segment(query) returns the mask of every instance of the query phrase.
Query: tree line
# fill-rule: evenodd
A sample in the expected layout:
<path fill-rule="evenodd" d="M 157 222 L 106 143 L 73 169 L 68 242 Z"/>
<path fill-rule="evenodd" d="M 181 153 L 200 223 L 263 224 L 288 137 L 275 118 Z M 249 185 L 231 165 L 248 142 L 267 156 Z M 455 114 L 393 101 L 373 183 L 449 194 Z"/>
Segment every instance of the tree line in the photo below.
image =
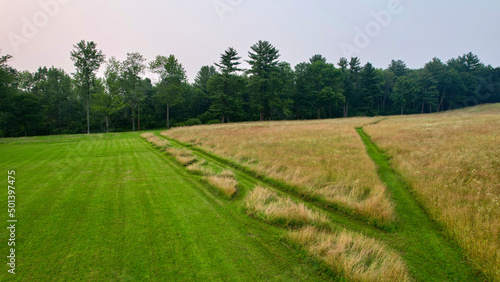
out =
<path fill-rule="evenodd" d="M 213 65 L 201 67 L 193 83 L 188 82 L 185 69 L 174 55 L 160 56 L 149 62 L 139 53 L 128 53 L 124 62 L 112 57 L 107 59 L 95 43 L 82 40 L 76 44 L 70 55 L 77 71 L 71 75 L 59 68 L 40 67 L 36 72 L 18 71 L 9 65 L 10 55 L 0 56 L 0 137 L 140 130 L 178 126 L 264 120 L 316 119 L 344 117 L 425 113 L 439 112 L 484 103 L 500 103 L 500 69 L 482 63 L 478 56 L 470 53 L 443 62 L 436 57 L 419 69 L 409 69 L 402 60 L 394 60 L 384 69 L 377 69 L 369 62 L 362 66 L 359 58 L 342 58 L 336 63 L 331 63 L 323 56 L 318 54 L 292 68 L 290 64 L 280 60 L 280 51 L 267 41 L 260 41 L 250 47 L 246 60 L 249 69 L 240 68 L 243 59 L 232 46 L 220 54 L 220 61 Z M 144 77 L 146 69 L 157 75 L 159 79 L 155 83 Z M 96 77 L 101 66 L 105 68 L 103 77 Z"/>

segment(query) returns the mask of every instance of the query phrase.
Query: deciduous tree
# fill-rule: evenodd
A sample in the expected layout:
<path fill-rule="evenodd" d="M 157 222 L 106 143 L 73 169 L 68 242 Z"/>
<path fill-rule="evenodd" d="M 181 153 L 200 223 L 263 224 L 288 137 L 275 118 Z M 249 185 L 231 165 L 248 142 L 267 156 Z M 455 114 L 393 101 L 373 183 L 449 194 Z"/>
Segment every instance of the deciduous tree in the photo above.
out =
<path fill-rule="evenodd" d="M 97 45 L 93 41 L 87 42 L 83 40 L 74 45 L 74 49 L 71 53 L 71 57 L 77 70 L 76 74 L 76 78 L 86 99 L 87 123 L 87 134 L 90 134 L 90 100 L 92 84 L 95 78 L 96 72 L 100 69 L 101 64 L 105 62 L 105 56 L 102 51 L 97 49 Z"/>
<path fill-rule="evenodd" d="M 168 58 L 164 56 L 157 56 L 155 60 L 151 62 L 149 66 L 151 71 L 159 75 L 159 81 L 157 84 L 157 94 L 160 101 L 166 105 L 167 113 L 167 128 L 170 128 L 170 107 L 182 100 L 182 93 L 185 89 L 185 85 L 187 82 L 185 70 L 175 57 L 174 55 L 170 55 Z"/>

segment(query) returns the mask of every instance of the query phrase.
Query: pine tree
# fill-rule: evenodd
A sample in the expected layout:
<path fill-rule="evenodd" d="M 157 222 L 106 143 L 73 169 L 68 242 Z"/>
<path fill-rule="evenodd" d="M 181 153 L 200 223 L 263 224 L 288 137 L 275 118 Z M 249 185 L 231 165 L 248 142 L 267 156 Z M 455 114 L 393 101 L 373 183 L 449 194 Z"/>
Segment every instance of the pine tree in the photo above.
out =
<path fill-rule="evenodd" d="M 221 55 L 219 64 L 215 64 L 219 69 L 220 73 L 213 76 L 209 80 L 207 86 L 208 96 L 211 101 L 210 111 L 211 111 L 221 116 L 221 123 L 228 122 L 230 121 L 230 115 L 236 112 L 241 104 L 241 95 L 244 87 L 243 80 L 236 73 L 242 70 L 237 67 L 241 64 L 237 51 L 231 47 Z"/>
<path fill-rule="evenodd" d="M 246 61 L 251 65 L 251 69 L 248 71 L 250 75 L 249 87 L 251 88 L 251 101 L 253 108 L 259 112 L 260 120 L 263 121 L 266 113 L 270 116 L 270 101 L 274 99 L 273 94 L 275 95 L 271 81 L 272 74 L 277 72 L 280 54 L 276 48 L 267 41 L 260 41 L 253 45 L 249 54 L 250 60 Z"/>

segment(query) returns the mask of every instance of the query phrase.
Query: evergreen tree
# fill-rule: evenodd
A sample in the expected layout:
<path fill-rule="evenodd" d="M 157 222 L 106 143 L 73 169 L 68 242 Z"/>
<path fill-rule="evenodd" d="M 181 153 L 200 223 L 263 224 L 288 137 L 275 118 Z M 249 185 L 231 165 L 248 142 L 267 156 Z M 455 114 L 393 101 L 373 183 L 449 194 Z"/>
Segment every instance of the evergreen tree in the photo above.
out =
<path fill-rule="evenodd" d="M 404 110 L 409 101 L 411 101 L 415 99 L 418 93 L 418 85 L 416 81 L 412 77 L 406 76 L 397 77 L 393 92 L 391 94 L 391 98 L 395 104 L 399 106 L 401 110 L 401 115 L 404 115 Z"/>
<path fill-rule="evenodd" d="M 242 79 L 238 76 L 237 72 L 242 70 L 238 68 L 240 64 L 238 54 L 234 48 L 231 47 L 221 55 L 219 64 L 214 64 L 219 68 L 220 74 L 215 75 L 210 78 L 207 84 L 208 96 L 211 102 L 210 111 L 220 116 L 222 124 L 227 120 L 229 122 L 231 114 L 236 113 L 240 104 L 241 106 L 241 97 L 244 85 Z"/>
<path fill-rule="evenodd" d="M 254 109 L 258 111 L 260 116 L 260 120 L 263 121 L 267 112 L 269 116 L 271 107 L 270 103 L 274 98 L 273 86 L 271 82 L 272 75 L 278 70 L 278 59 L 280 56 L 279 51 L 267 41 L 260 41 L 252 46 L 249 55 L 250 60 L 246 61 L 252 66 L 248 72 L 251 75 L 249 79 L 249 86 L 251 90 L 251 103 Z"/>
<path fill-rule="evenodd" d="M 375 68 L 368 62 L 363 68 L 360 75 L 361 77 L 361 83 L 360 96 L 359 101 L 360 105 L 359 109 L 363 112 L 363 115 L 372 115 L 376 107 L 375 105 L 377 100 L 381 94 L 380 83 L 380 79 Z"/>

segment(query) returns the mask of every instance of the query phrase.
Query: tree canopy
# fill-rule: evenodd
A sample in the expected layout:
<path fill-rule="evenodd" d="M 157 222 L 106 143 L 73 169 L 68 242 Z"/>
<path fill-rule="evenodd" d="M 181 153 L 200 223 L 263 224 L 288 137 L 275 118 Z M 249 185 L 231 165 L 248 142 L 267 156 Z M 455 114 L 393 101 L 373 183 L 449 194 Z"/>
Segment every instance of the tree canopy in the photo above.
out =
<path fill-rule="evenodd" d="M 221 54 L 219 62 L 201 67 L 192 83 L 188 82 L 184 67 L 174 55 L 160 56 L 149 62 L 139 53 L 129 53 L 123 62 L 113 57 L 106 61 L 106 57 L 93 41 L 81 41 L 76 44 L 70 54 L 75 66 L 75 73 L 69 74 L 60 68 L 40 66 L 35 72 L 23 70 L 19 71 L 9 65 L 13 56 L 0 53 L 0 136 L 17 136 L 100 132 L 151 129 L 175 126 L 229 122 L 266 120 L 308 119 L 439 112 L 484 103 L 500 103 L 500 69 L 484 64 L 477 55 L 470 52 L 445 61 L 435 57 L 419 69 L 410 69 L 403 60 L 391 60 L 385 69 L 375 68 L 370 62 L 362 63 L 359 57 L 341 58 L 334 64 L 321 54 L 316 54 L 295 66 L 280 60 L 280 51 L 268 41 L 259 41 L 250 47 L 247 58 L 242 58 L 235 48 L 230 47 Z M 106 68 L 102 77 L 96 77 L 102 63 L 106 63 Z M 157 75 L 153 83 L 146 75 L 146 70 Z M 241 68 L 244 59 L 250 65 L 247 70 Z"/>

